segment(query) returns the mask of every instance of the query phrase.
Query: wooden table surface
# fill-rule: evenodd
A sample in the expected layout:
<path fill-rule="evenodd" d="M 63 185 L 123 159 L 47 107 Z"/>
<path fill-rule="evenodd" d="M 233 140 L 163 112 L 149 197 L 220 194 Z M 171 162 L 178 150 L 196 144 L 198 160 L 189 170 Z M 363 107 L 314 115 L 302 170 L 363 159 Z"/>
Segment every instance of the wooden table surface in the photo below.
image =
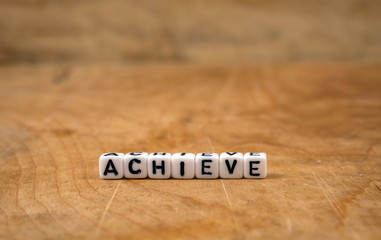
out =
<path fill-rule="evenodd" d="M 2 66 L 0 72 L 0 239 L 212 239 L 381 239 L 381 63 L 344 63 L 322 62 L 260 65 L 140 65 L 134 66 L 116 65 L 24 65 Z M 238 151 L 262 151 L 268 154 L 268 178 L 261 180 L 237 179 L 195 180 L 101 180 L 98 174 L 98 156 L 104 152 L 126 152 L 130 151 L 207 152 Z"/>

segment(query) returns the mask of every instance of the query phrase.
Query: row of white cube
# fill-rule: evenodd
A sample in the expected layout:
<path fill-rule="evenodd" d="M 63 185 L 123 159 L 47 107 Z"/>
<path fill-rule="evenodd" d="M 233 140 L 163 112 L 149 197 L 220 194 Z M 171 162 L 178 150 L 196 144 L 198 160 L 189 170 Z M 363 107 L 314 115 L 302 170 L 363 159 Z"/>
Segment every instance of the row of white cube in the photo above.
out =
<path fill-rule="evenodd" d="M 214 153 L 199 153 L 196 155 L 193 153 L 176 153 L 172 155 L 169 153 L 153 153 L 149 154 L 145 152 L 131 152 L 126 154 L 120 153 L 106 153 L 101 155 L 99 159 L 99 173 L 101 178 L 106 179 L 135 178 L 137 179 L 142 178 L 165 179 L 172 177 L 178 179 L 187 179 L 198 178 L 202 179 L 229 178 L 265 178 L 267 174 L 267 157 L 265 153 L 250 152 L 243 154 L 239 152 L 224 152 L 220 154 Z"/>

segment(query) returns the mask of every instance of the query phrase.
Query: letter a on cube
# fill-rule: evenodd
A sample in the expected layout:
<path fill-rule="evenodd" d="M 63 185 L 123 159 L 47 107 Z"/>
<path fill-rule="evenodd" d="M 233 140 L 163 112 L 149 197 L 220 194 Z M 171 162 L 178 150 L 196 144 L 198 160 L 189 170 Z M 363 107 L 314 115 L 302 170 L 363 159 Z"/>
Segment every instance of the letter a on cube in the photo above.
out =
<path fill-rule="evenodd" d="M 101 178 L 106 179 L 119 179 L 123 177 L 123 162 L 124 154 L 122 153 L 103 153 L 99 158 L 99 173 Z"/>

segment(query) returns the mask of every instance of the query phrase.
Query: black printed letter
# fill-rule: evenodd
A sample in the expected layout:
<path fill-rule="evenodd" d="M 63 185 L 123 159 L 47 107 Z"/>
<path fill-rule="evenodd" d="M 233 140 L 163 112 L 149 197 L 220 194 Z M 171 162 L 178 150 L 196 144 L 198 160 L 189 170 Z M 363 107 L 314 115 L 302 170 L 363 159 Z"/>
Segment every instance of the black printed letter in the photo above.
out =
<path fill-rule="evenodd" d="M 210 163 L 213 161 L 209 159 L 207 160 L 201 160 L 201 170 L 202 170 L 201 174 L 204 175 L 212 175 L 212 173 L 210 172 L 206 172 L 205 169 L 210 168 L 210 165 L 205 165 L 205 163 Z"/>
<path fill-rule="evenodd" d="M 104 171 L 104 175 L 107 176 L 108 173 L 115 173 L 113 174 L 118 175 L 118 172 L 115 167 L 112 160 L 110 158 L 109 160 Z M 111 170 L 109 169 L 111 166 Z"/>
<path fill-rule="evenodd" d="M 184 166 L 185 168 L 185 163 L 184 162 L 180 162 L 180 175 L 183 176 L 184 176 L 185 172 Z"/>
<path fill-rule="evenodd" d="M 210 153 L 202 153 L 202 156 L 212 156 L 212 154 Z"/>
<path fill-rule="evenodd" d="M 167 154 L 165 153 L 157 153 L 157 152 L 152 155 L 163 155 L 163 156 Z"/>
<path fill-rule="evenodd" d="M 233 174 L 235 167 L 237 163 L 237 162 L 236 158 L 233 162 L 232 166 L 230 166 L 229 160 L 225 160 L 226 165 L 229 172 L 229 174 Z"/>
<path fill-rule="evenodd" d="M 116 153 L 108 153 L 103 156 L 118 156 L 118 154 Z"/>
<path fill-rule="evenodd" d="M 156 164 L 156 160 L 153 160 L 152 162 L 153 174 L 156 174 L 156 170 L 159 169 L 161 169 L 161 174 L 164 175 L 165 175 L 165 164 L 164 160 L 161 161 L 161 165 L 157 166 Z"/>
<path fill-rule="evenodd" d="M 253 167 L 253 164 L 258 164 L 261 162 L 259 161 L 250 161 L 249 164 L 250 169 L 249 174 L 251 176 L 260 176 L 260 173 L 253 173 L 253 170 L 258 170 L 258 168 Z"/>
<path fill-rule="evenodd" d="M 252 152 L 251 151 L 250 156 L 260 156 L 260 154 L 256 152 Z"/>
<path fill-rule="evenodd" d="M 141 163 L 141 160 L 137 159 L 132 159 L 129 163 L 128 167 L 131 174 L 137 174 L 141 173 L 141 170 L 140 169 L 136 170 L 133 169 L 132 166 L 135 161 L 138 165 L 139 164 Z"/>
<path fill-rule="evenodd" d="M 231 156 L 237 153 L 238 152 L 226 152 L 227 154 Z"/>

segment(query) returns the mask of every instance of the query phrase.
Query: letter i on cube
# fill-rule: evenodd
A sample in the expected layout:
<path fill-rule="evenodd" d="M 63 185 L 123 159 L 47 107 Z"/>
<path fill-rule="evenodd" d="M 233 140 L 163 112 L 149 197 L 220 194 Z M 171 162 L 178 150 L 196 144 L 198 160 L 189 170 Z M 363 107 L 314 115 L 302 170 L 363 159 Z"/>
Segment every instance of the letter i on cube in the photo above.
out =
<path fill-rule="evenodd" d="M 184 179 L 189 179 L 194 178 L 195 174 L 195 154 L 191 153 L 176 153 L 172 155 L 172 163 L 171 161 L 172 169 L 172 176 L 173 178 Z"/>

